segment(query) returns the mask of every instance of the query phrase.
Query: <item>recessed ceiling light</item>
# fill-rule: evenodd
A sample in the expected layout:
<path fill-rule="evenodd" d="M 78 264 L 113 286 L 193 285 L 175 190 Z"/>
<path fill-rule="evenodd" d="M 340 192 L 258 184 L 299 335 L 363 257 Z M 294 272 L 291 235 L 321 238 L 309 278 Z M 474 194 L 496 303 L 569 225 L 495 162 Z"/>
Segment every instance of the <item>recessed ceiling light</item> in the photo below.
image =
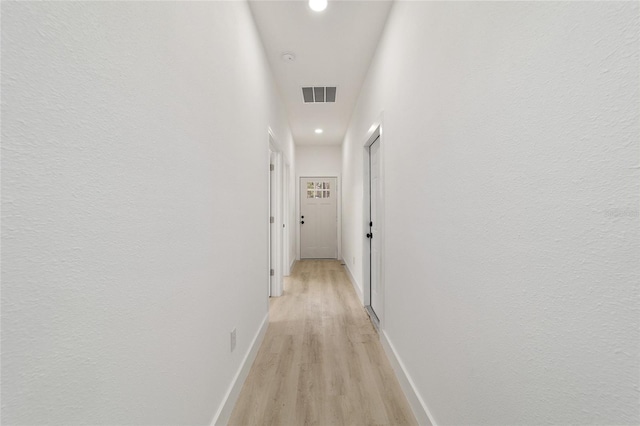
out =
<path fill-rule="evenodd" d="M 327 0 L 309 0 L 309 7 L 313 10 L 317 12 L 320 12 L 326 9 L 328 3 Z"/>
<path fill-rule="evenodd" d="M 317 128 L 319 129 L 315 129 L 315 133 L 318 134 L 319 134 L 323 133 L 323 129 Z"/>

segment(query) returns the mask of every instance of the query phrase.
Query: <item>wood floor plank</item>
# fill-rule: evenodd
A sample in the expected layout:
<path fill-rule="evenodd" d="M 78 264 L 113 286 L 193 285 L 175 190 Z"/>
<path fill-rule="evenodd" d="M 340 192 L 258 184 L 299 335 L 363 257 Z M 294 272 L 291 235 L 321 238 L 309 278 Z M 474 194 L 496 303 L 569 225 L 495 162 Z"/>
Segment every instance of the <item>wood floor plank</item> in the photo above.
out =
<path fill-rule="evenodd" d="M 379 341 L 378 335 L 361 305 L 343 268 L 338 261 L 324 260 L 305 260 L 296 263 L 291 276 L 285 279 L 283 297 L 270 299 L 270 314 L 269 325 L 264 340 L 243 387 L 229 422 L 233 426 L 272 425 L 276 426 L 303 425 L 378 425 L 393 426 L 417 424 L 411 410 Z"/>

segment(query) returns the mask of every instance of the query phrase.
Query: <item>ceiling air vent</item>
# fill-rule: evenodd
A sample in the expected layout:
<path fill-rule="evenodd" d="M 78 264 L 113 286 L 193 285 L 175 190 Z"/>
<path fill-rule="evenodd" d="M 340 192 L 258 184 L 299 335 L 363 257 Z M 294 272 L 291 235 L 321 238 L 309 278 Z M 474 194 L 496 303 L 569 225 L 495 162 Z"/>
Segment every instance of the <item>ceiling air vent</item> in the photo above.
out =
<path fill-rule="evenodd" d="M 324 103 L 329 102 L 334 103 L 336 100 L 336 87 L 302 87 L 303 99 L 305 103 Z"/>

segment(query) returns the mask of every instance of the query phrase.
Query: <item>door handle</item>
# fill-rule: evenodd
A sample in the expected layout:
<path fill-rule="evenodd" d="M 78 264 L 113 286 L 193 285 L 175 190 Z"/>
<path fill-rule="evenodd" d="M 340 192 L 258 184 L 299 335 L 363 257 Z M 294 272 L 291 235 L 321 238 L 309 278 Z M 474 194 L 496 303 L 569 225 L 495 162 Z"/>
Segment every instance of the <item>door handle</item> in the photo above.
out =
<path fill-rule="evenodd" d="M 371 233 L 367 233 L 366 236 L 367 238 L 371 239 L 373 238 L 373 234 Z"/>
<path fill-rule="evenodd" d="M 304 224 L 304 220 L 303 220 L 299 222 L 302 224 Z"/>

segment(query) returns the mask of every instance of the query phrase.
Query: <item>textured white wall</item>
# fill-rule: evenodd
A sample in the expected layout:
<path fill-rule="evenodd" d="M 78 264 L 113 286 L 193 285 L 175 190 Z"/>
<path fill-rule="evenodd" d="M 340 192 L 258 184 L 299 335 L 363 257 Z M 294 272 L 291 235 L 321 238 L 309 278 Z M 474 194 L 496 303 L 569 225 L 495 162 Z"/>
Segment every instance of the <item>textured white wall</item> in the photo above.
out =
<path fill-rule="evenodd" d="M 639 163 L 639 11 L 637 2 L 395 2 L 346 137 L 343 153 L 344 259 L 361 258 L 362 147 L 369 127 L 384 110 L 383 147 L 386 164 L 386 299 L 384 328 L 437 424 L 640 424 L 639 399 L 640 168 Z M 352 269 L 361 281 L 360 264 Z"/>
<path fill-rule="evenodd" d="M 271 127 L 293 162 L 293 145 L 247 5 L 243 2 L 136 2 L 2 3 L 2 424 L 209 424 L 267 311 L 267 127 Z M 237 349 L 229 354 L 229 331 L 237 326 Z"/>
<path fill-rule="evenodd" d="M 341 174 L 342 162 L 342 150 L 340 146 L 318 146 L 300 145 L 296 147 L 296 165 L 297 175 L 310 177 L 317 176 L 338 176 Z"/>

